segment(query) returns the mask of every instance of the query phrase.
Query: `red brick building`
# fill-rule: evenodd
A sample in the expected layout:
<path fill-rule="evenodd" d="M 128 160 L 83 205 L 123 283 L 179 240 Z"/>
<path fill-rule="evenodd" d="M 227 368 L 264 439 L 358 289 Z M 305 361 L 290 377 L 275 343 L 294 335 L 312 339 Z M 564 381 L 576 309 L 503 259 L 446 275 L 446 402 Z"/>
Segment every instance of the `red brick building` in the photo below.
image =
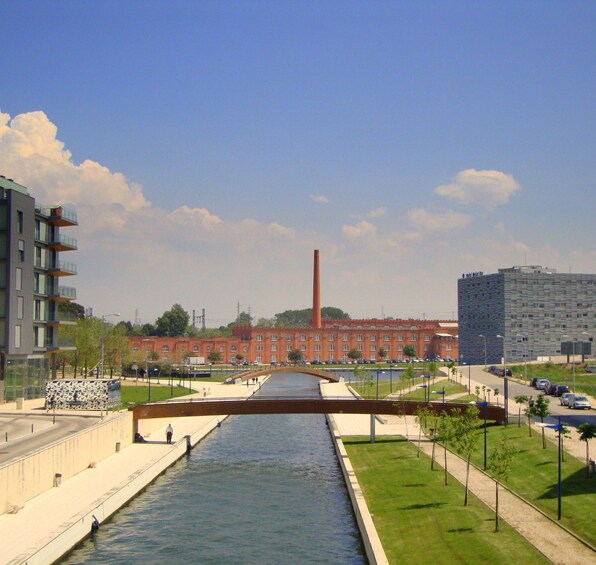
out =
<path fill-rule="evenodd" d="M 286 362 L 289 352 L 295 349 L 300 350 L 305 360 L 321 362 L 348 362 L 348 351 L 356 349 L 364 360 L 381 361 L 380 350 L 385 349 L 386 359 L 399 361 L 405 359 L 404 348 L 409 345 L 413 345 L 419 358 L 436 357 L 458 359 L 458 324 L 454 321 L 443 320 L 391 319 L 343 320 L 321 320 L 321 312 L 319 262 L 319 252 L 315 251 L 313 287 L 313 317 L 310 327 L 271 328 L 247 326 L 236 326 L 231 337 L 202 338 L 178 337 L 130 337 L 130 345 L 138 360 L 146 359 L 153 351 L 158 353 L 160 360 L 172 363 L 183 363 L 187 357 L 203 357 L 207 359 L 210 353 L 219 352 L 223 362 L 234 362 L 237 355 L 242 355 L 243 360 L 267 364 Z"/>

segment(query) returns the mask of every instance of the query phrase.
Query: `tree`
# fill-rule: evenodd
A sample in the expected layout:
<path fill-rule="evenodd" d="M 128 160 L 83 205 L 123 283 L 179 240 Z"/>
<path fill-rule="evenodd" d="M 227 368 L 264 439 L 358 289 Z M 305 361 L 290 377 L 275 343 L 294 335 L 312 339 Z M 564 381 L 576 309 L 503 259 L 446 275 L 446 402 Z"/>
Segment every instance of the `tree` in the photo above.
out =
<path fill-rule="evenodd" d="M 410 365 L 407 365 L 401 377 L 401 381 L 403 381 L 404 385 L 404 389 L 406 382 L 410 387 L 412 384 L 415 376 L 413 367 L 410 363 Z"/>
<path fill-rule="evenodd" d="M 475 405 L 469 405 L 464 413 L 457 411 L 452 418 L 453 426 L 453 439 L 455 450 L 459 453 L 464 455 L 466 459 L 466 476 L 464 504 L 466 507 L 468 503 L 469 481 L 469 476 L 471 456 L 474 451 L 480 437 L 477 433 L 477 426 L 479 410 Z"/>
<path fill-rule="evenodd" d="M 533 417 L 539 417 L 542 423 L 544 423 L 544 418 L 550 414 L 549 403 L 549 399 L 542 393 L 530 406 L 527 413 Z M 546 449 L 546 445 L 545 432 L 544 426 L 542 426 L 542 437 L 543 449 Z"/>
<path fill-rule="evenodd" d="M 356 360 L 360 359 L 362 355 L 361 352 L 354 348 L 348 352 L 347 357 L 352 360 Z"/>
<path fill-rule="evenodd" d="M 235 356 L 236 361 L 240 364 L 244 359 L 244 355 L 241 353 L 237 353 Z"/>
<path fill-rule="evenodd" d="M 302 327 L 307 326 L 311 323 L 312 317 L 312 307 L 300 310 L 287 310 L 281 313 L 277 313 L 274 317 L 276 327 Z M 321 310 L 321 317 L 324 319 L 350 319 L 349 315 L 338 308 L 330 307 L 323 307 Z"/>
<path fill-rule="evenodd" d="M 421 444 L 421 439 L 422 429 L 427 427 L 427 420 L 434 416 L 434 412 L 430 410 L 427 406 L 421 405 L 416 409 L 416 421 L 419 426 L 418 447 L 417 458 L 420 458 Z"/>
<path fill-rule="evenodd" d="M 428 372 L 432 375 L 433 379 L 433 384 L 434 384 L 436 372 L 438 369 L 438 363 L 434 360 L 427 363 L 427 368 Z"/>
<path fill-rule="evenodd" d="M 386 359 L 387 355 L 387 350 L 383 347 L 381 347 L 378 352 L 378 354 L 382 361 L 383 361 Z"/>
<path fill-rule="evenodd" d="M 156 336 L 171 336 L 180 337 L 184 334 L 189 323 L 189 314 L 178 304 L 174 304 L 170 310 L 163 313 L 163 315 L 156 320 Z"/>
<path fill-rule="evenodd" d="M 275 327 L 275 319 L 273 318 L 267 318 L 261 317 L 263 318 L 259 318 L 256 324 L 257 327 L 266 328 L 271 328 Z"/>
<path fill-rule="evenodd" d="M 237 324 L 244 325 L 248 325 L 252 324 L 253 318 L 249 313 L 243 311 L 243 312 L 239 313 L 234 323 Z"/>
<path fill-rule="evenodd" d="M 580 440 L 586 442 L 586 454 L 587 476 L 589 479 L 590 475 L 590 469 L 589 446 L 589 441 L 595 437 L 596 437 L 596 425 L 585 422 L 578 426 L 578 433 L 580 433 Z"/>
<path fill-rule="evenodd" d="M 444 454 L 444 483 L 446 487 L 448 484 L 447 451 L 447 443 L 450 442 L 453 437 L 454 431 L 453 419 L 444 411 L 442 411 L 438 424 L 438 439 L 443 442 Z"/>
<path fill-rule="evenodd" d="M 373 376 L 372 372 L 366 369 L 362 366 L 358 366 L 354 372 L 354 376 L 359 380 L 361 385 L 361 389 L 365 398 L 369 398 L 371 395 L 370 391 L 372 387 L 373 381 Z"/>
<path fill-rule="evenodd" d="M 406 356 L 410 358 L 416 357 L 417 356 L 417 352 L 414 346 L 412 345 L 409 345 L 405 346 L 403 351 Z"/>
<path fill-rule="evenodd" d="M 127 362 L 130 356 L 130 350 L 127 338 L 127 326 L 124 324 L 117 324 L 117 325 L 104 331 L 104 352 L 105 360 L 110 370 L 110 377 L 112 377 L 115 368 L 120 367 Z"/>
<path fill-rule="evenodd" d="M 493 474 L 495 481 L 495 532 L 499 532 L 499 484 L 503 482 L 509 475 L 513 458 L 516 452 L 515 448 L 509 444 L 507 436 L 503 436 L 499 443 L 491 451 L 489 455 L 489 469 Z"/>
<path fill-rule="evenodd" d="M 214 364 L 217 363 L 221 362 L 222 358 L 222 354 L 218 351 L 213 351 L 209 353 L 208 357 L 208 361 Z"/>
<path fill-rule="evenodd" d="M 301 351 L 297 349 L 292 349 L 288 354 L 288 360 L 294 364 L 296 364 L 302 361 L 303 356 Z"/>
<path fill-rule="evenodd" d="M 515 397 L 515 402 L 519 405 L 518 416 L 518 427 L 521 427 L 521 414 L 522 404 L 528 401 L 528 397 L 525 395 L 519 395 Z"/>

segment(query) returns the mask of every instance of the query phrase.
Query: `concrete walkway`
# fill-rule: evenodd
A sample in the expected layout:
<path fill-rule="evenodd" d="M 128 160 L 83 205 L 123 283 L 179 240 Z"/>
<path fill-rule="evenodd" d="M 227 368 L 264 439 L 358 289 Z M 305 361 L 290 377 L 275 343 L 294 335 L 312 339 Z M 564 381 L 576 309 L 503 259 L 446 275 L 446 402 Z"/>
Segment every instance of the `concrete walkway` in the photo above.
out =
<path fill-rule="evenodd" d="M 165 441 L 165 424 L 148 435 L 148 443 L 134 444 L 97 463 L 96 468 L 90 468 L 63 482 L 61 486 L 51 489 L 31 500 L 16 514 L 0 515 L 0 564 L 47 564 L 58 558 L 76 544 L 80 537 L 90 532 L 93 515 L 102 522 L 159 475 L 186 452 L 186 435 L 190 435 L 193 445 L 217 427 L 217 421 L 227 417 L 223 415 L 179 418 L 172 420 L 174 431 L 174 444 L 168 445 Z M 254 393 L 257 386 L 209 384 L 210 397 L 247 397 Z M 34 409 L 36 404 L 32 401 L 25 409 Z M 197 398 L 204 397 L 200 389 Z M 15 407 L 4 405 L 8 410 Z"/>
<path fill-rule="evenodd" d="M 500 489 L 499 498 L 499 513 L 503 520 L 512 526 L 551 561 L 556 564 L 565 565 L 586 565 L 596 563 L 596 553 L 579 541 L 571 534 L 530 505 L 504 489 Z M 417 444 L 419 429 L 413 416 L 402 417 L 384 416 L 385 424 L 377 420 L 375 424 L 376 435 L 402 435 Z M 495 482 L 480 470 L 471 468 L 469 486 L 471 492 L 494 511 L 495 505 Z M 370 435 L 370 416 L 363 415 L 335 414 L 333 418 L 341 436 Z M 466 465 L 464 460 L 448 451 L 447 456 L 449 474 L 461 483 L 465 484 Z M 325 383 L 320 386 L 325 396 L 352 396 L 346 386 Z M 436 463 L 440 465 L 444 458 L 444 450 L 437 444 L 435 454 Z M 422 450 L 430 456 L 433 444 L 428 439 L 422 442 Z"/>

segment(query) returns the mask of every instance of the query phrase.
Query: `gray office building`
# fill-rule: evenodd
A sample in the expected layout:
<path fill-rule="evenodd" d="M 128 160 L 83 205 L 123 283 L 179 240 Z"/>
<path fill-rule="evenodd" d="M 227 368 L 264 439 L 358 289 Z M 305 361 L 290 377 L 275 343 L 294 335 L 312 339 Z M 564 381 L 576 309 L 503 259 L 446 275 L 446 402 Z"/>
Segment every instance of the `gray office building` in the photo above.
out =
<path fill-rule="evenodd" d="M 596 275 L 558 273 L 553 269 L 536 266 L 521 266 L 501 269 L 495 274 L 485 275 L 481 272 L 465 274 L 458 280 L 458 309 L 460 362 L 475 364 L 501 364 L 504 356 L 507 363 L 557 356 L 575 351 L 576 355 L 591 353 L 592 338 L 596 335 Z"/>
<path fill-rule="evenodd" d="M 45 394 L 45 381 L 55 375 L 60 353 L 74 349 L 74 339 L 60 336 L 60 329 L 76 323 L 73 316 L 65 311 L 61 304 L 76 299 L 76 289 L 59 284 L 63 277 L 76 274 L 76 265 L 60 260 L 60 252 L 77 249 L 77 240 L 61 234 L 61 228 L 77 225 L 76 213 L 59 206 L 44 206 L 36 202 L 25 187 L 0 175 L 0 402 L 41 397 Z"/>

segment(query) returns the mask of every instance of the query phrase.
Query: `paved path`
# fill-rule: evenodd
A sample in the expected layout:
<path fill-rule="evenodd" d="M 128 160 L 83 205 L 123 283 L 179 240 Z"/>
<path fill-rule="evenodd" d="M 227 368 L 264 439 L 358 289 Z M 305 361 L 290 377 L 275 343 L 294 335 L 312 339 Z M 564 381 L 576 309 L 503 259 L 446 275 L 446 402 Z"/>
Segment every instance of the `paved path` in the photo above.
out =
<path fill-rule="evenodd" d="M 92 510 L 98 507 L 97 518 L 101 521 L 108 517 L 101 514 L 102 504 L 125 488 L 145 471 L 149 471 L 163 459 L 171 455 L 174 450 L 185 453 L 185 435 L 207 435 L 224 416 L 183 417 L 172 421 L 174 432 L 174 444 L 168 445 L 165 441 L 165 425 L 148 436 L 149 443 L 134 444 L 97 463 L 96 468 L 90 468 L 63 482 L 60 487 L 51 489 L 31 500 L 16 514 L 5 514 L 0 516 L 0 564 L 40 563 L 30 557 L 85 517 Z M 224 385 L 209 383 L 210 397 L 225 396 L 247 397 L 255 391 L 255 385 Z M 31 403 L 26 409 L 35 409 L 35 403 Z M 200 389 L 196 397 L 204 396 Z"/>
<path fill-rule="evenodd" d="M 553 563 L 563 565 L 586 565 L 596 563 L 596 553 L 588 548 L 565 530 L 531 506 L 507 491 L 500 489 L 499 500 L 500 516 L 529 541 Z M 384 424 L 377 421 L 375 425 L 376 435 L 402 435 L 417 444 L 419 429 L 414 416 L 401 417 L 389 416 L 383 419 L 388 423 Z M 480 470 L 471 469 L 469 487 L 472 492 L 489 507 L 494 510 L 495 506 L 495 482 Z M 332 416 L 342 436 L 357 435 L 370 435 L 370 420 L 368 416 L 340 414 Z M 465 485 L 466 464 L 464 460 L 448 451 L 447 461 L 449 473 L 458 481 Z M 345 386 L 333 384 L 321 384 L 323 394 L 331 396 L 352 395 Z M 435 454 L 436 461 L 439 465 L 444 459 L 444 450 L 437 444 Z M 427 440 L 422 443 L 422 448 L 429 456 L 432 450 L 432 442 Z"/>

